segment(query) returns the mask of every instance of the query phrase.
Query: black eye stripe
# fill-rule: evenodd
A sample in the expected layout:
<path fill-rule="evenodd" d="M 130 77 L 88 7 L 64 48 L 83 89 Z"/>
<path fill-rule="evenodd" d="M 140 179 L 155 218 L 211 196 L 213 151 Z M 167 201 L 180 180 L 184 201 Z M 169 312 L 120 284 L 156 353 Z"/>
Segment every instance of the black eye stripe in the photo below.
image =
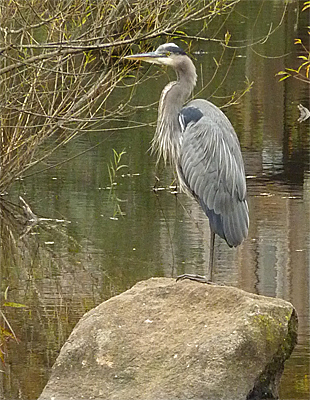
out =
<path fill-rule="evenodd" d="M 170 46 L 166 48 L 165 47 L 165 52 L 168 53 L 177 54 L 186 55 L 185 51 L 182 49 L 178 47 Z"/>
<path fill-rule="evenodd" d="M 186 52 L 181 48 L 175 45 L 173 46 L 168 44 L 166 45 L 161 45 L 156 51 L 156 52 L 160 57 L 161 55 L 164 56 L 169 57 L 169 56 L 174 54 L 179 55 L 186 55 Z"/>

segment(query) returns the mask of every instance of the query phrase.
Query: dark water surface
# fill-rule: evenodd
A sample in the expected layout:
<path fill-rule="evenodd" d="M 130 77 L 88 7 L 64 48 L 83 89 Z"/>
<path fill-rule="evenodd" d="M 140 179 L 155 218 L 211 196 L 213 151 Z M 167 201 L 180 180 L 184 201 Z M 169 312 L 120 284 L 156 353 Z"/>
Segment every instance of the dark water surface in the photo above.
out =
<path fill-rule="evenodd" d="M 131 102 L 132 114 L 129 119 L 80 136 L 58 152 L 15 186 L 9 197 L 15 204 L 18 195 L 22 196 L 37 216 L 48 219 L 20 230 L 20 238 L 15 247 L 1 243 L 1 293 L 9 286 L 8 300 L 26 304 L 28 310 L 8 309 L 6 315 L 20 341 L 8 343 L 6 365 L 0 365 L 0 398 L 7 400 L 18 399 L 35 399 L 43 389 L 60 348 L 83 313 L 108 298 L 129 288 L 138 281 L 155 276 L 174 276 L 186 272 L 203 274 L 209 256 L 209 229 L 206 217 L 194 201 L 183 194 L 175 194 L 173 170 L 156 166 L 154 157 L 148 151 L 154 131 L 157 103 L 162 88 L 173 76 L 173 72 L 162 73 L 155 67 L 141 66 L 134 74 L 140 77 L 147 73 L 151 78 L 138 87 Z M 309 14 L 301 13 L 302 2 L 292 1 L 286 10 L 283 1 L 243 1 L 226 21 L 224 17 L 213 22 L 208 31 L 199 32 L 202 37 L 222 38 L 227 30 L 232 36 L 229 48 L 224 51 L 217 41 L 193 43 L 192 49 L 199 78 L 195 94 L 209 99 L 219 106 L 225 105 L 235 91 L 238 96 L 246 87 L 246 81 L 253 82 L 252 89 L 235 104 L 224 108 L 239 136 L 245 163 L 250 213 L 250 230 L 248 239 L 237 249 L 229 249 L 225 242 L 216 238 L 214 281 L 238 287 L 250 292 L 288 300 L 296 307 L 299 318 L 299 342 L 285 368 L 281 384 L 280 399 L 309 399 L 309 375 L 310 235 L 310 137 L 309 120 L 298 124 L 298 103 L 309 108 L 309 84 L 292 79 L 282 82 L 274 75 L 285 68 L 298 66 L 298 47 L 292 43 L 297 36 L 308 42 L 307 26 Z M 107 167 L 113 160 L 113 149 L 118 153 L 125 151 L 118 165 L 125 165 L 110 178 Z M 113 95 L 116 106 L 128 95 L 128 89 L 122 87 Z M 198 21 L 192 28 L 194 34 L 200 29 Z M 219 64 L 218 72 L 214 58 Z"/>

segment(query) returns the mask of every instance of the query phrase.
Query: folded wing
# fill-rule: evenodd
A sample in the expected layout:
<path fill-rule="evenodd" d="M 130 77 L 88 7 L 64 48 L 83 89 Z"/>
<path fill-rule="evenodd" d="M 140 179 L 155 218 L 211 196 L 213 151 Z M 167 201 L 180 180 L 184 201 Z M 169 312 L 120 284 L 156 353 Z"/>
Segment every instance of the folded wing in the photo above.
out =
<path fill-rule="evenodd" d="M 243 161 L 237 136 L 231 124 L 225 115 L 213 104 L 203 100 L 194 100 L 181 110 L 179 118 L 182 132 L 180 139 L 180 151 L 178 163 L 178 174 L 181 181 L 197 200 L 208 217 L 211 229 L 226 241 L 229 246 L 238 246 L 247 236 L 249 223 L 248 208 L 246 197 L 246 185 Z"/>

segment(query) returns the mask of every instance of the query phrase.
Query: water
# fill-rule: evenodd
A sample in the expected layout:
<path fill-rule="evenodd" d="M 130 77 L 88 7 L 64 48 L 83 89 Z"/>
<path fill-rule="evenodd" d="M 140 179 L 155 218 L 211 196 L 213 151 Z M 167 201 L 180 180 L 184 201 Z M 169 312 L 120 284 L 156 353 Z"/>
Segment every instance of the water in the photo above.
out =
<path fill-rule="evenodd" d="M 153 66 L 148 73 L 155 76 L 136 90 L 132 105 L 146 106 L 132 114 L 130 119 L 138 124 L 147 122 L 151 125 L 127 130 L 118 129 L 115 123 L 112 131 L 88 132 L 69 144 L 15 185 L 9 197 L 16 204 L 18 195 L 22 196 L 37 216 L 52 219 L 33 226 L 21 226 L 14 223 L 7 212 L 5 218 L 8 229 L 22 238 L 13 246 L 2 240 L 1 292 L 9 285 L 9 300 L 26 304 L 28 309 L 6 309 L 6 314 L 20 342 L 9 341 L 7 351 L 6 364 L 2 365 L 0 394 L 3 399 L 34 399 L 39 395 L 47 381 L 50 369 L 62 345 L 83 313 L 108 298 L 129 288 L 138 281 L 155 276 L 173 276 L 186 272 L 204 273 L 209 253 L 209 229 L 205 216 L 195 202 L 184 195 L 175 195 L 173 170 L 156 166 L 155 159 L 148 152 L 156 118 L 156 103 L 164 84 L 174 75 L 170 71 L 163 75 Z M 224 105 L 234 91 L 241 92 L 246 86 L 245 81 L 253 82 L 253 88 L 234 105 L 224 108 L 239 135 L 246 168 L 251 225 L 248 238 L 238 249 L 230 249 L 222 240 L 216 239 L 215 281 L 239 287 L 247 291 L 290 301 L 296 307 L 299 318 L 299 341 L 285 368 L 280 390 L 281 399 L 309 399 L 309 305 L 310 201 L 309 122 L 298 123 L 298 103 L 309 108 L 309 85 L 292 79 L 279 83 L 275 74 L 287 67 L 296 66 L 296 48 L 293 44 L 295 36 L 307 39 L 307 16 L 300 12 L 300 2 L 291 2 L 285 14 L 283 2 L 243 2 L 224 24 L 215 20 L 207 36 L 222 37 L 227 29 L 232 35 L 232 49 L 226 49 L 218 72 L 214 59 L 220 60 L 223 49 L 217 42 L 198 43 L 195 62 L 199 76 L 196 93 L 220 106 Z M 111 182 L 107 168 L 113 159 L 113 150 L 127 152 L 120 158 L 123 165 Z M 269 38 L 254 46 L 244 46 L 249 42 L 257 42 L 274 29 Z M 123 88 L 113 96 L 116 103 L 125 97 Z"/>

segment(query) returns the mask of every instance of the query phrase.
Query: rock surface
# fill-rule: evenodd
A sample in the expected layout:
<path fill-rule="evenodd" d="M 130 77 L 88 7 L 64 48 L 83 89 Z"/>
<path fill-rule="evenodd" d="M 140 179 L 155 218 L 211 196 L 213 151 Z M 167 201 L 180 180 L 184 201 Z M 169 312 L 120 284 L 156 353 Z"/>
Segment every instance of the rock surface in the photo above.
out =
<path fill-rule="evenodd" d="M 53 367 L 50 379 L 39 400 L 99 399 L 112 400 L 189 400 L 219 400 L 260 399 L 265 393 L 276 396 L 277 385 L 283 369 L 284 362 L 289 356 L 296 342 L 297 333 L 297 317 L 293 306 L 286 301 L 250 294 L 236 288 L 204 284 L 188 281 L 176 282 L 167 278 L 155 278 L 137 284 L 129 290 L 101 304 L 83 316 L 64 345 Z"/>

